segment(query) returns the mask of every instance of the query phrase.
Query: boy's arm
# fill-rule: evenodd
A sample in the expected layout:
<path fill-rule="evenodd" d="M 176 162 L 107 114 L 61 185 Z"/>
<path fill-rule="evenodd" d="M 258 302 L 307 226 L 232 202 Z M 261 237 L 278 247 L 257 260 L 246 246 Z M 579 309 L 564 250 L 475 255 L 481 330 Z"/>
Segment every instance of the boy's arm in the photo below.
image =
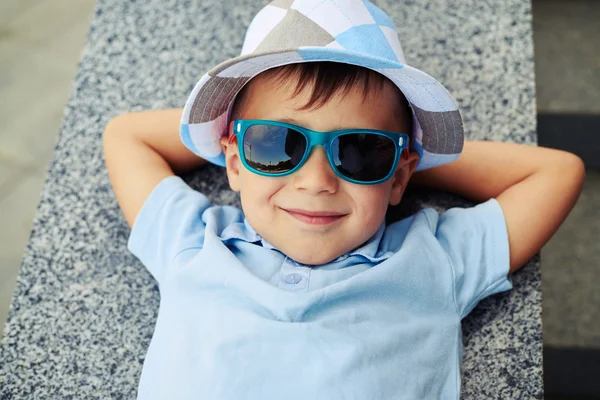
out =
<path fill-rule="evenodd" d="M 120 115 L 111 120 L 106 126 L 103 138 L 104 154 L 108 172 L 119 205 L 128 223 L 132 226 L 145 201 L 156 185 L 165 178 L 172 175 L 185 173 L 204 165 L 207 161 L 194 154 L 183 145 L 179 137 L 179 129 L 182 109 L 170 109 L 131 113 Z"/>
<path fill-rule="evenodd" d="M 409 182 L 426 187 L 452 192 L 480 203 L 495 197 L 502 208 L 505 217 L 509 239 L 510 259 L 510 273 L 516 271 L 535 255 L 550 238 L 564 220 L 574 205 L 581 191 L 585 174 L 584 164 L 580 158 L 569 152 L 547 148 L 509 143 L 484 141 L 466 141 L 462 154 L 457 160 L 449 164 L 415 173 Z"/>

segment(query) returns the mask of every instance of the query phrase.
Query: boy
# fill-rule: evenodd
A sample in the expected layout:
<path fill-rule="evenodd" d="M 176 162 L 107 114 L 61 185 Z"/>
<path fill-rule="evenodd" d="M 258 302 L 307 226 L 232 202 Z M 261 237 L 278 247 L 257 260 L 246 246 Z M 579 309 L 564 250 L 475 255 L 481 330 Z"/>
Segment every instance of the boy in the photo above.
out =
<path fill-rule="evenodd" d="M 503 143 L 463 142 L 462 123 L 455 102 L 436 80 L 406 64 L 391 19 L 371 3 L 359 0 L 311 1 L 276 0 L 258 13 L 248 30 L 241 56 L 222 63 L 199 80 L 183 110 L 150 111 L 119 116 L 108 124 L 104 137 L 106 163 L 119 205 L 132 229 L 128 246 L 158 281 L 161 297 L 158 319 L 139 385 L 139 398 L 198 399 L 459 399 L 461 343 L 460 322 L 483 297 L 512 288 L 508 277 L 536 253 L 563 221 L 579 195 L 585 170 L 580 159 L 563 151 Z M 399 204 L 409 182 L 446 190 L 483 203 L 469 209 L 452 208 L 441 215 L 429 208 L 386 227 L 386 206 Z M 189 188 L 177 175 L 202 167 L 208 161 L 225 167 L 231 189 L 240 193 L 242 210 L 228 206 L 211 206 L 205 196 Z"/>

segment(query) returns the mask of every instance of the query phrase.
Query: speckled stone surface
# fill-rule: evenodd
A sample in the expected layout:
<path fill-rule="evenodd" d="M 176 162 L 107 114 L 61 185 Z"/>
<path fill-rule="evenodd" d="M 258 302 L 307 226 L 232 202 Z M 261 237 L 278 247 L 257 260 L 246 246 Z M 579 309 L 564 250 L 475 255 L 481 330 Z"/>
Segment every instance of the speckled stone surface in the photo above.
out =
<path fill-rule="evenodd" d="M 0 399 L 111 399 L 134 398 L 145 354 L 151 338 L 159 304 L 159 292 L 148 271 L 125 249 L 129 229 L 118 208 L 102 158 L 101 133 L 108 120 L 122 112 L 155 108 L 182 107 L 194 84 L 209 67 L 240 52 L 245 27 L 264 3 L 254 0 L 153 0 L 137 1 L 99 0 L 62 125 L 60 135 L 24 258 L 0 350 Z M 512 0 L 482 2 L 478 0 L 445 1 L 380 0 L 375 3 L 388 11 L 398 26 L 407 61 L 436 77 L 454 94 L 463 112 L 468 139 L 486 139 L 535 144 L 535 104 L 530 5 L 528 1 Z M 514 290 L 486 299 L 464 322 L 463 399 L 542 399 L 541 293 L 538 257 L 513 277 Z M 224 172 L 216 167 L 207 167 L 187 180 L 218 204 L 238 204 L 238 200 L 227 188 Z M 403 207 L 389 215 L 394 219 L 420 207 L 431 206 L 441 210 L 451 206 L 472 205 L 461 198 L 442 193 L 415 190 L 410 192 Z"/>

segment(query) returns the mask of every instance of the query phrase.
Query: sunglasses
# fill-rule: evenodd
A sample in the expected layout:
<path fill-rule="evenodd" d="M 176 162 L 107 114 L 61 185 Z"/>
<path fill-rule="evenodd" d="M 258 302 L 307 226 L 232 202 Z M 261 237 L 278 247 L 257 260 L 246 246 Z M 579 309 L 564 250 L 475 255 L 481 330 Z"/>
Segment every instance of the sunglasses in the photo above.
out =
<path fill-rule="evenodd" d="M 240 155 L 243 165 L 249 170 L 259 175 L 273 177 L 285 176 L 294 173 L 306 162 L 314 146 L 323 146 L 332 169 L 341 179 L 358 184 L 377 184 L 385 181 L 393 175 L 403 150 L 408 147 L 408 134 L 368 129 L 349 129 L 326 132 L 315 131 L 299 126 L 277 121 L 263 120 L 232 120 L 234 135 L 230 136 L 230 142 L 237 136 Z"/>

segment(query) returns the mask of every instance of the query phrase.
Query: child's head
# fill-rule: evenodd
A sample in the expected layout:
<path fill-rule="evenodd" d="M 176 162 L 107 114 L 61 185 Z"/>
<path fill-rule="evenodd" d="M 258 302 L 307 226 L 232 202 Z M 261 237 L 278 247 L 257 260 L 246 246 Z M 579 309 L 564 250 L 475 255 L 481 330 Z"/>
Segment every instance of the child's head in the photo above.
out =
<path fill-rule="evenodd" d="M 394 22 L 387 14 L 368 0 L 302 0 L 286 1 L 274 0 L 259 11 L 248 27 L 240 56 L 222 62 L 202 76 L 192 91 L 184 108 L 181 121 L 181 139 L 190 150 L 212 163 L 226 167 L 231 187 L 241 193 L 242 206 L 251 225 L 270 243 L 297 261 L 308 264 L 325 263 L 359 246 L 370 238 L 383 221 L 388 204 L 398 204 L 413 171 L 436 167 L 456 160 L 461 152 L 464 140 L 462 121 L 456 102 L 442 85 L 426 73 L 407 64 Z M 254 139 L 268 155 L 247 146 L 254 156 L 240 160 L 235 141 L 230 143 L 227 137 L 232 131 L 230 110 L 234 119 L 288 120 L 307 135 L 280 134 L 276 152 L 261 139 L 260 128 Z M 379 140 L 370 135 L 346 137 L 346 146 L 339 139 L 338 156 L 331 150 L 331 162 L 337 165 L 335 173 L 322 146 L 312 147 L 312 152 L 287 152 L 306 144 L 306 137 L 313 142 L 339 128 L 365 128 L 387 131 L 381 135 L 392 139 L 396 150 L 390 151 L 389 142 L 379 147 L 362 144 Z M 309 224 L 290 209 L 312 212 L 340 213 L 340 217 L 329 223 Z M 373 160 L 389 160 L 389 153 L 397 154 L 405 135 L 388 131 L 410 134 L 410 152 L 405 150 L 396 167 Z M 273 178 L 253 173 L 247 168 L 265 168 L 270 172 L 282 170 L 288 175 Z M 253 123 L 246 121 L 235 124 L 236 136 L 245 135 L 242 126 Z M 325 217 L 315 218 L 312 222 L 327 222 Z M 369 181 L 372 185 L 362 185 L 357 182 Z M 353 183 L 339 177 L 349 177 Z"/>
<path fill-rule="evenodd" d="M 305 164 L 298 170 L 290 175 L 279 177 L 266 177 L 250 172 L 242 163 L 236 142 L 223 135 L 221 142 L 226 161 L 227 173 L 231 189 L 240 192 L 242 207 L 251 226 L 267 241 L 296 261 L 313 265 L 326 263 L 359 246 L 373 236 L 384 220 L 388 204 L 398 205 L 410 177 L 416 168 L 419 158 L 417 153 L 404 151 L 392 177 L 382 183 L 367 185 L 352 183 L 340 178 L 331 168 L 323 146 L 314 148 Z M 286 65 L 263 72 L 251 80 L 238 95 L 232 109 L 231 119 L 257 119 L 287 122 L 317 131 L 328 131 L 351 128 L 380 130 L 404 133 L 412 133 L 412 115 L 407 101 L 395 84 L 379 73 L 354 65 L 324 62 Z M 290 210 L 341 214 L 335 217 L 323 217 L 310 221 Z"/>

